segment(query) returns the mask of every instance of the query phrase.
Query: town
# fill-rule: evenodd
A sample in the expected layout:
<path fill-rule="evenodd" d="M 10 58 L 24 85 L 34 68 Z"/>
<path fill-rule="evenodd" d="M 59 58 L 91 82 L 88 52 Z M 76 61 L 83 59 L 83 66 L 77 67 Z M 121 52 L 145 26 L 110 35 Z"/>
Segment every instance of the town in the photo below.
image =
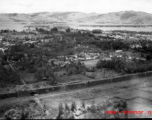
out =
<path fill-rule="evenodd" d="M 40 84 L 44 87 L 43 83 L 47 86 L 58 84 L 77 82 L 81 82 L 90 80 L 121 76 L 122 75 L 140 72 L 151 71 L 151 64 L 150 62 L 152 58 L 150 53 L 151 51 L 151 42 L 152 36 L 151 32 L 117 31 L 104 31 L 97 29 L 91 31 L 87 30 L 82 30 L 74 29 L 66 26 L 47 27 L 49 26 L 25 26 L 26 29 L 20 32 L 7 30 L 1 30 L 0 32 L 1 68 L 1 72 L 12 72 L 12 78 L 6 78 L 4 74 L 1 79 L 1 87 L 12 87 L 12 85 L 15 90 L 16 85 L 36 84 Z"/>
<path fill-rule="evenodd" d="M 20 76 L 18 80 L 19 85 L 22 77 L 24 83 L 33 83 L 43 81 L 47 81 L 52 82 L 53 79 L 59 79 L 55 81 L 58 83 L 67 82 L 71 81 L 97 79 L 112 77 L 118 76 L 122 74 L 134 73 L 138 72 L 138 70 L 129 71 L 130 67 L 127 71 L 121 70 L 117 63 L 117 65 L 119 68 L 118 71 L 114 70 L 116 68 L 108 68 L 111 66 L 102 66 L 101 62 L 108 62 L 108 64 L 112 64 L 113 61 L 118 62 L 126 62 L 127 64 L 131 64 L 141 62 L 141 66 L 148 64 L 151 59 L 149 52 L 151 47 L 149 43 L 151 43 L 151 33 L 140 33 L 140 37 L 138 32 L 132 32 L 110 31 L 110 32 L 98 30 L 88 31 L 90 30 L 82 30 L 74 29 L 67 27 L 54 27 L 50 29 L 49 29 L 42 26 L 36 27 L 29 28 L 29 27 L 21 32 L 5 30 L 1 30 L 0 34 L 1 52 L 1 66 L 7 70 L 11 70 L 10 65 L 14 67 L 13 69 L 17 70 L 19 72 Z M 13 85 L 17 85 L 17 80 L 13 84 L 12 82 L 8 83 L 4 80 L 1 85 L 5 87 L 10 84 Z M 47 76 L 47 73 L 49 69 L 53 76 Z M 146 51 L 143 51 L 143 47 L 147 47 Z M 53 77 L 50 81 L 49 77 Z M 147 70 L 145 69 L 146 70 L 142 69 L 143 72 Z M 61 79 L 68 79 L 66 81 Z M 141 72 L 140 68 L 137 69 Z M 151 68 L 147 68 L 148 71 Z"/>

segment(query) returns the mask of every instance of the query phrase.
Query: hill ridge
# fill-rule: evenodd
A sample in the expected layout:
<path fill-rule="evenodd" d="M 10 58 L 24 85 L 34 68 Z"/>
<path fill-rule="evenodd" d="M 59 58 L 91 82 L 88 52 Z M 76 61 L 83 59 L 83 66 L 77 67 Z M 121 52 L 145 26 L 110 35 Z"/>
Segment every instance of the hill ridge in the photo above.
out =
<path fill-rule="evenodd" d="M 70 23 L 68 22 L 81 23 L 93 23 L 110 24 L 152 24 L 152 14 L 140 11 L 135 11 L 129 10 L 131 11 L 126 11 L 112 12 L 103 14 L 97 13 L 91 12 L 93 13 L 85 13 L 76 11 L 74 12 L 46 12 L 28 13 L 0 13 L 0 21 L 3 22 L 43 22 L 41 21 L 50 22 L 54 21 L 59 22 L 65 22 Z"/>

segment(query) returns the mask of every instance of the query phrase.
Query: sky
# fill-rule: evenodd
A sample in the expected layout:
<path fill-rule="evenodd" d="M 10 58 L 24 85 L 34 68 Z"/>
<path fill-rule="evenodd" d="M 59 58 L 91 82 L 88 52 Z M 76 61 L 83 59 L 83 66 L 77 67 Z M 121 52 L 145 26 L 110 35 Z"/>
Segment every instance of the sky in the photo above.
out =
<path fill-rule="evenodd" d="M 0 0 L 0 13 L 26 13 L 45 12 L 75 12 L 94 13 L 92 12 L 99 13 L 105 13 L 123 11 L 127 11 L 131 10 L 136 11 L 141 11 L 149 13 L 152 13 L 152 0 Z"/>

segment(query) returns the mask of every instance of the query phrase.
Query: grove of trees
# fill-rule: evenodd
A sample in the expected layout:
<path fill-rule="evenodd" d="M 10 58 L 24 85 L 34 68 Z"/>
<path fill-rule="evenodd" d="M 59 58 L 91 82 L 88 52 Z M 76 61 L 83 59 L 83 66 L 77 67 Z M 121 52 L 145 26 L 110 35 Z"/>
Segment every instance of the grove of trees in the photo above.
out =
<path fill-rule="evenodd" d="M 100 69 L 103 68 L 109 69 L 110 70 L 114 70 L 115 72 L 122 73 L 138 73 L 142 72 L 151 71 L 152 69 L 152 63 L 148 61 L 134 59 L 134 61 L 128 62 L 125 61 L 125 60 L 118 58 L 113 58 L 113 59 L 108 61 L 106 60 L 101 60 L 98 62 L 96 67 Z"/>

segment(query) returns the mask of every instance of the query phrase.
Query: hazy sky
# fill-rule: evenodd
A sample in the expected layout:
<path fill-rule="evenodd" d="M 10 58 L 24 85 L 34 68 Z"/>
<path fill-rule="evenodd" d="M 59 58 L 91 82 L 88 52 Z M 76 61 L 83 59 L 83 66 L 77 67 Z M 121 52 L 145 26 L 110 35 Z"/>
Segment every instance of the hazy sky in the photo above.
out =
<path fill-rule="evenodd" d="M 76 11 L 88 13 L 94 12 L 99 13 L 104 13 L 122 11 L 131 10 L 149 12 L 147 13 L 152 13 L 152 0 L 0 0 L 0 13 L 25 13 L 44 12 L 63 12 Z"/>

